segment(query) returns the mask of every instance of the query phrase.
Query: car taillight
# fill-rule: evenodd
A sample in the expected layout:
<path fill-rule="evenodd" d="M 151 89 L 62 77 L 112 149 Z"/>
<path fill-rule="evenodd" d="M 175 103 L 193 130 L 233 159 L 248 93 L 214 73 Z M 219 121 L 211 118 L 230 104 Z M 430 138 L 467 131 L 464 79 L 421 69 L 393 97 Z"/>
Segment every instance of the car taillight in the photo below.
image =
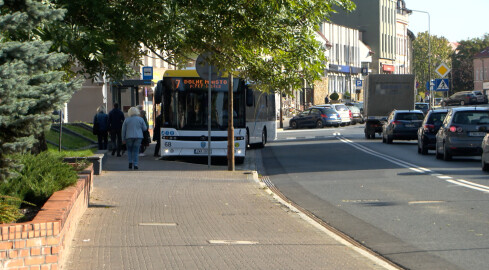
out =
<path fill-rule="evenodd" d="M 337 118 L 341 118 L 339 114 L 337 114 Z"/>
<path fill-rule="evenodd" d="M 401 122 L 396 120 L 397 121 L 393 121 L 392 123 L 393 125 L 397 125 L 401 124 Z"/>
<path fill-rule="evenodd" d="M 329 117 L 325 114 L 321 114 L 321 117 L 323 118 L 327 118 Z"/>
<path fill-rule="evenodd" d="M 424 126 L 424 130 L 426 131 L 430 131 L 435 129 L 435 126 L 431 124 L 425 124 Z"/>
<path fill-rule="evenodd" d="M 349 112 L 349 117 L 352 118 L 352 113 L 350 109 Z"/>
<path fill-rule="evenodd" d="M 449 130 L 450 132 L 454 132 L 454 133 L 456 132 L 461 133 L 463 131 L 462 127 L 452 126 L 450 126 Z"/>

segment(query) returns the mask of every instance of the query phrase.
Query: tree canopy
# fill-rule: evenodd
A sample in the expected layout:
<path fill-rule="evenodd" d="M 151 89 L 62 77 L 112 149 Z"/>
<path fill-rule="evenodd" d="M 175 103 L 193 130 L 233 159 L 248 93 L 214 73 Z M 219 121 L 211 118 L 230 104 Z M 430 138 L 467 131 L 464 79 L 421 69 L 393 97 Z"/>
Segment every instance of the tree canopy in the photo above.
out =
<path fill-rule="evenodd" d="M 183 65 L 201 53 L 211 52 L 214 58 L 206 59 L 221 70 L 239 70 L 242 77 L 253 81 L 263 90 L 300 88 L 305 80 L 311 83 L 319 78 L 323 71 L 325 60 L 323 51 L 315 36 L 319 23 L 327 19 L 334 7 L 349 10 L 354 9 L 354 4 L 349 0 L 276 0 L 260 1 L 238 0 L 179 0 L 167 1 L 147 0 L 130 1 L 124 0 L 102 1 L 80 0 L 52 0 L 56 5 L 67 9 L 67 15 L 63 22 L 70 27 L 62 31 L 54 47 L 72 55 L 85 67 L 84 71 L 93 76 L 96 72 L 105 71 L 115 80 L 128 73 L 128 65 L 121 65 L 120 61 L 130 64 L 148 52 L 140 50 L 142 44 L 168 62 L 178 65 Z M 48 35 L 55 36 L 55 31 L 50 31 Z"/>
<path fill-rule="evenodd" d="M 448 40 L 444 37 L 439 37 L 435 35 L 431 35 L 430 46 L 428 46 L 428 42 L 429 36 L 428 32 L 423 32 L 418 34 L 413 43 L 414 65 L 414 72 L 419 83 L 418 90 L 426 90 L 426 84 L 430 79 L 434 79 L 440 77 L 434 70 L 442 63 L 444 63 L 450 67 L 451 63 L 452 50 Z M 431 67 L 429 64 L 429 51 L 431 51 Z"/>
<path fill-rule="evenodd" d="M 467 40 L 460 41 L 456 51 L 453 55 L 453 66 L 452 70 L 453 86 L 454 90 L 458 91 L 467 90 L 473 90 L 474 88 L 473 60 L 475 55 L 480 52 L 485 48 L 489 47 L 489 34 L 485 34 L 482 38 L 475 38 Z"/>

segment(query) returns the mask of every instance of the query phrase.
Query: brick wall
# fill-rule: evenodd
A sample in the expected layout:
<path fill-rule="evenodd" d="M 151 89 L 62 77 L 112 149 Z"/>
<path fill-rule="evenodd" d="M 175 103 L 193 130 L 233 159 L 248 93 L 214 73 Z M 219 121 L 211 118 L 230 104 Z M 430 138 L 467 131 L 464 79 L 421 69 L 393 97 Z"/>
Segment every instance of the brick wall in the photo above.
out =
<path fill-rule="evenodd" d="M 78 222 L 86 209 L 88 205 L 90 192 L 93 186 L 93 165 L 89 165 L 91 166 L 79 174 L 79 179 L 76 185 L 54 193 L 44 205 L 41 210 L 32 221 L 23 223 L 5 224 L 0 224 L 0 269 L 13 270 L 13 269 L 24 270 L 49 270 L 62 269 L 64 262 L 70 243 L 74 236 Z"/>

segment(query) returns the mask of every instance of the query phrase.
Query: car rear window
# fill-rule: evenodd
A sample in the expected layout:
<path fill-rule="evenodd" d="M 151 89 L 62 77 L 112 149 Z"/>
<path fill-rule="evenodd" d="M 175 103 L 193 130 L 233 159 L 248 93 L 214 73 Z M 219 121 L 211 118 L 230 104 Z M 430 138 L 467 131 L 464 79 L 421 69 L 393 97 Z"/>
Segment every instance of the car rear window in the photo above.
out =
<path fill-rule="evenodd" d="M 321 109 L 322 113 L 327 114 L 336 114 L 336 111 L 334 109 L 330 108 L 323 108 Z"/>
<path fill-rule="evenodd" d="M 428 108 L 428 104 L 415 104 L 415 109 L 426 109 Z"/>
<path fill-rule="evenodd" d="M 398 113 L 395 118 L 397 119 L 395 120 L 409 120 L 407 121 L 414 120 L 423 120 L 424 116 L 423 114 L 419 113 Z"/>
<path fill-rule="evenodd" d="M 458 111 L 460 112 L 455 112 L 452 122 L 455 124 L 475 125 L 480 124 L 489 124 L 489 111 Z"/>
<path fill-rule="evenodd" d="M 440 112 L 438 113 L 432 113 L 429 117 L 427 121 L 427 124 L 433 124 L 438 122 L 442 123 L 444 120 L 446 116 L 447 112 Z"/>
<path fill-rule="evenodd" d="M 344 105 L 335 105 L 335 109 L 338 111 L 346 111 L 349 109 Z"/>

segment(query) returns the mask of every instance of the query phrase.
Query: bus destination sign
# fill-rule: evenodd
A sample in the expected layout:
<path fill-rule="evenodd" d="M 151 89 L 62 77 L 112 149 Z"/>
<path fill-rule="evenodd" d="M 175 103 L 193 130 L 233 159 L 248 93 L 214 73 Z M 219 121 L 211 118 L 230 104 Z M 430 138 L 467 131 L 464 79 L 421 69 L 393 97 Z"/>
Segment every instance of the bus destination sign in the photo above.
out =
<path fill-rule="evenodd" d="M 173 86 L 174 85 L 175 89 L 184 90 L 196 90 L 200 89 L 204 90 L 208 88 L 209 86 L 209 80 L 206 80 L 198 78 L 173 78 L 172 81 Z M 212 80 L 211 83 L 211 88 L 215 89 L 216 90 L 228 90 L 228 80 L 226 79 L 218 79 L 216 80 Z"/>

